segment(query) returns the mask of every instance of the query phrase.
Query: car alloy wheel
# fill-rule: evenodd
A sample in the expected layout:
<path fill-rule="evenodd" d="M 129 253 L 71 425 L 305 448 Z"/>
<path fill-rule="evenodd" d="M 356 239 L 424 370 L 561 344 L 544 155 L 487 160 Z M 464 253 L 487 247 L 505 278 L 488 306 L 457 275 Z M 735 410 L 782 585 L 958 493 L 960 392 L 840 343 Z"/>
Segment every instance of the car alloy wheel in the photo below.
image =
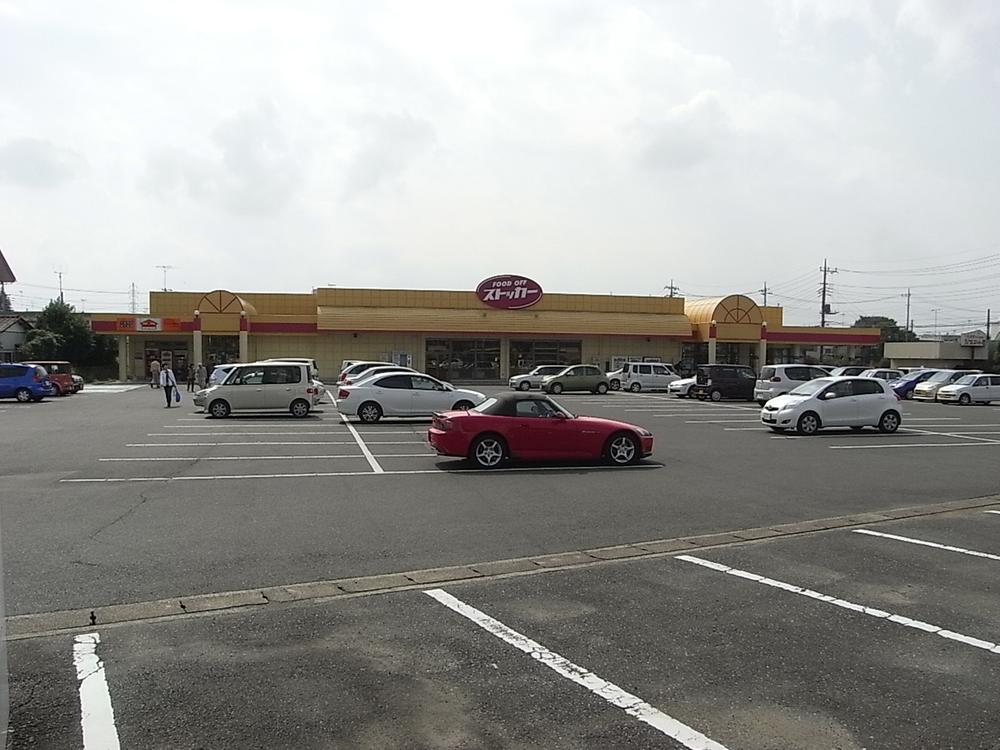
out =
<path fill-rule="evenodd" d="M 290 412 L 294 417 L 301 418 L 308 416 L 310 409 L 308 402 L 302 399 L 297 399 L 290 406 Z"/>
<path fill-rule="evenodd" d="M 639 456 L 639 452 L 636 440 L 633 436 L 622 433 L 612 437 L 607 449 L 606 454 L 609 461 L 613 464 L 622 466 L 630 464 L 637 460 Z"/>
<path fill-rule="evenodd" d="M 807 412 L 800 417 L 797 424 L 797 433 L 804 435 L 814 435 L 819 429 L 820 425 L 818 416 L 812 412 Z"/>
<path fill-rule="evenodd" d="M 887 411 L 882 416 L 878 425 L 880 432 L 887 433 L 893 433 L 897 431 L 900 425 L 900 417 L 895 411 Z"/>
<path fill-rule="evenodd" d="M 486 469 L 496 468 L 504 459 L 506 455 L 506 449 L 501 439 L 492 435 L 486 435 L 476 439 L 470 451 L 472 460 L 480 467 Z"/>
<path fill-rule="evenodd" d="M 358 415 L 361 421 L 365 423 L 373 423 L 379 421 L 383 414 L 382 410 L 379 405 L 373 402 L 365 402 L 360 408 L 359 406 Z"/>
<path fill-rule="evenodd" d="M 23 403 L 28 403 L 31 399 L 31 395 L 30 391 L 26 388 L 21 388 L 16 391 L 15 396 L 17 401 Z"/>
<path fill-rule="evenodd" d="M 230 412 L 230 405 L 225 401 L 220 399 L 212 402 L 209 407 L 209 412 L 213 418 L 224 418 L 228 416 Z"/>
<path fill-rule="evenodd" d="M 966 406 L 971 404 L 971 397 L 968 393 L 964 393 L 960 395 L 959 402 L 960 405 Z"/>
<path fill-rule="evenodd" d="M 634 393 L 639 393 L 642 388 L 641 383 L 637 382 L 632 382 L 629 387 L 629 390 Z"/>
<path fill-rule="evenodd" d="M 717 402 L 721 401 L 722 397 L 722 392 L 716 389 L 710 392 L 710 397 L 713 402 Z"/>
<path fill-rule="evenodd" d="M 522 381 L 518 386 L 519 391 L 529 391 L 531 386 L 529 381 Z"/>
<path fill-rule="evenodd" d="M 53 387 L 53 396 L 58 397 L 63 395 L 61 387 L 57 384 L 53 384 L 52 389 Z"/>
<path fill-rule="evenodd" d="M 602 395 L 607 393 L 609 387 L 604 383 L 599 383 L 596 389 L 597 393 Z"/>
<path fill-rule="evenodd" d="M 551 392 L 558 395 L 563 392 L 563 387 L 560 383 L 556 383 L 551 386 Z"/>
<path fill-rule="evenodd" d="M 453 410 L 460 411 L 466 411 L 472 408 L 473 404 L 469 401 L 465 400 L 461 400 L 453 406 Z"/>
<path fill-rule="evenodd" d="M 619 379 L 614 379 L 610 381 L 610 389 L 616 391 L 621 390 L 621 383 Z"/>

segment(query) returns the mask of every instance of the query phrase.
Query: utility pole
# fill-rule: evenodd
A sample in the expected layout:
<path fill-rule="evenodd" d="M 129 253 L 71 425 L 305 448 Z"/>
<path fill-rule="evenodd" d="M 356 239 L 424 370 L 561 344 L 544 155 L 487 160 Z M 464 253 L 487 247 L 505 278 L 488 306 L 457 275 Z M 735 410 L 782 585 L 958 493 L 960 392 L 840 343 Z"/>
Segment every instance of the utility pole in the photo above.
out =
<path fill-rule="evenodd" d="M 63 271 L 53 271 L 58 276 L 59 282 L 59 295 L 60 303 L 64 303 L 63 286 Z"/>
<path fill-rule="evenodd" d="M 762 293 L 763 297 L 763 306 L 767 308 L 767 301 L 768 289 L 767 284 L 768 283 L 764 282 L 762 289 L 757 292 Z"/>
<path fill-rule="evenodd" d="M 832 269 L 828 267 L 827 259 L 824 259 L 824 264 L 819 270 L 823 272 L 821 291 L 821 327 L 826 327 L 826 318 L 828 314 L 833 315 L 828 309 L 827 299 L 828 289 L 828 275 L 838 273 L 837 269 Z"/>
<path fill-rule="evenodd" d="M 941 309 L 939 308 L 935 308 L 931 310 L 934 314 L 934 334 L 937 339 L 939 334 L 938 325 L 938 314 Z"/>
<path fill-rule="evenodd" d="M 911 291 L 908 287 L 906 295 L 907 302 L 906 309 L 906 329 L 908 332 L 912 330 L 911 327 L 910 315 L 911 307 Z"/>
<path fill-rule="evenodd" d="M 988 342 L 992 338 L 991 333 L 991 309 L 988 307 L 987 312 L 986 320 L 987 338 Z"/>
<path fill-rule="evenodd" d="M 679 291 L 679 287 L 674 285 L 674 279 L 672 278 L 669 285 L 665 286 L 664 290 L 668 291 L 668 296 L 673 298 L 678 291 Z"/>
<path fill-rule="evenodd" d="M 130 309 L 132 314 L 135 315 L 137 311 L 136 284 L 133 282 L 130 287 Z"/>
<path fill-rule="evenodd" d="M 163 290 L 164 292 L 168 291 L 167 284 L 167 272 L 175 267 L 168 265 L 157 265 L 156 268 L 160 269 L 163 273 Z"/>

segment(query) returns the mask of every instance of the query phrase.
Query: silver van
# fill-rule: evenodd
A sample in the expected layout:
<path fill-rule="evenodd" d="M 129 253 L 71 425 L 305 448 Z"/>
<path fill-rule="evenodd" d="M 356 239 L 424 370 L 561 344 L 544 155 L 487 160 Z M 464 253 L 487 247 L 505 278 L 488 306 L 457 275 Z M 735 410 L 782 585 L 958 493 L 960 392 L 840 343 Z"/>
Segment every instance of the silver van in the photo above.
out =
<path fill-rule="evenodd" d="M 194 404 L 202 408 L 213 418 L 225 418 L 235 411 L 262 411 L 279 410 L 286 411 L 298 418 L 306 417 L 321 401 L 324 394 L 323 384 L 311 377 L 311 367 L 308 363 L 275 361 L 268 361 L 238 365 L 232 369 L 222 383 L 200 391 L 194 395 Z"/>
<path fill-rule="evenodd" d="M 623 364 L 621 378 L 621 388 L 634 392 L 639 392 L 643 390 L 659 390 L 666 391 L 673 382 L 681 378 L 670 364 L 646 362 L 627 362 Z"/>

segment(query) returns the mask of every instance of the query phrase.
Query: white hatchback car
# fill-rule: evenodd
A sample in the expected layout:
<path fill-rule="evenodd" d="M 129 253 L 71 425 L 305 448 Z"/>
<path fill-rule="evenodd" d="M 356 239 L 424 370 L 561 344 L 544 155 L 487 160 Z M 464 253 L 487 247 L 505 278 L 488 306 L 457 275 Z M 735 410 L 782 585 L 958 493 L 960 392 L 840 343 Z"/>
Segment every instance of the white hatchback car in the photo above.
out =
<path fill-rule="evenodd" d="M 671 383 L 681 378 L 671 365 L 659 363 L 650 363 L 628 362 L 623 364 L 620 386 L 622 390 L 628 390 L 635 393 L 645 390 L 668 390 Z"/>
<path fill-rule="evenodd" d="M 957 403 L 961 405 L 968 405 L 974 402 L 987 403 L 1000 400 L 1000 376 L 992 375 L 980 375 L 968 374 L 960 378 L 952 384 L 943 386 L 937 390 L 937 401 L 944 403 Z"/>
<path fill-rule="evenodd" d="M 300 362 L 265 361 L 257 363 L 243 364 L 233 367 L 223 383 L 198 391 L 193 398 L 194 404 L 201 407 L 213 418 L 224 418 L 234 411 L 250 410 L 257 411 L 278 410 L 287 411 L 297 418 L 306 417 L 314 407 L 320 403 L 324 393 L 323 385 L 311 377 L 311 365 Z"/>
<path fill-rule="evenodd" d="M 860 375 L 860 377 L 867 377 L 874 378 L 890 382 L 900 379 L 904 374 L 901 370 L 895 369 L 888 369 L 874 368 L 863 371 Z"/>
<path fill-rule="evenodd" d="M 540 388 L 543 380 L 547 376 L 559 374 L 566 368 L 566 365 L 539 365 L 526 374 L 515 375 L 509 378 L 509 387 L 513 389 L 524 391 Z"/>
<path fill-rule="evenodd" d="M 850 377 L 823 377 L 803 383 L 788 393 L 768 401 L 761 411 L 761 423 L 777 433 L 792 429 L 803 435 L 811 435 L 825 427 L 848 427 L 859 431 L 867 426 L 877 427 L 883 433 L 893 433 L 901 426 L 901 415 L 896 396 L 884 381 L 872 378 Z"/>
<path fill-rule="evenodd" d="M 696 377 L 691 377 L 683 378 L 673 381 L 668 387 L 668 393 L 679 398 L 689 398 L 691 389 L 696 383 Z"/>
<path fill-rule="evenodd" d="M 936 401 L 938 392 L 942 388 L 955 382 L 967 375 L 980 374 L 981 370 L 941 370 L 915 387 L 912 392 L 914 400 L 921 401 Z"/>
<path fill-rule="evenodd" d="M 371 423 L 378 422 L 383 416 L 402 417 L 428 417 L 439 411 L 466 410 L 486 399 L 485 395 L 475 391 L 459 389 L 428 375 L 419 373 L 387 373 L 369 378 L 353 385 L 340 386 L 337 393 L 336 406 L 342 415 L 356 415 L 362 422 Z"/>
<path fill-rule="evenodd" d="M 802 383 L 821 377 L 826 377 L 830 374 L 819 367 L 801 364 L 781 364 L 766 366 L 762 368 L 754 389 L 754 397 L 758 404 L 762 406 L 770 399 L 789 392 Z"/>

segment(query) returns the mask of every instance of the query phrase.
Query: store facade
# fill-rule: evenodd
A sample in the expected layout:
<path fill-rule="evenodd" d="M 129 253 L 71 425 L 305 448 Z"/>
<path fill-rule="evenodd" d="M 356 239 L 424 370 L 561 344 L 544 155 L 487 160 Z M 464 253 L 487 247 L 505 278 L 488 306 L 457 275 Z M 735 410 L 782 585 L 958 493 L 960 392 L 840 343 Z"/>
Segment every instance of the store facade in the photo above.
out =
<path fill-rule="evenodd" d="M 540 364 L 591 363 L 610 371 L 623 361 L 730 362 L 758 366 L 761 361 L 835 353 L 847 358 L 853 348 L 879 342 L 879 330 L 785 327 L 781 307 L 762 308 L 740 294 L 708 301 L 678 298 L 542 293 L 541 287 L 525 277 L 505 276 L 485 280 L 475 291 L 443 291 L 321 288 L 305 294 L 209 292 L 150 292 L 148 317 L 110 313 L 90 315 L 96 334 L 118 336 L 121 379 L 145 379 L 152 359 L 170 363 L 178 373 L 192 363 L 216 364 L 288 356 L 316 358 L 322 378 L 333 379 L 345 359 L 371 359 L 407 365 L 452 382 L 500 382 Z"/>

